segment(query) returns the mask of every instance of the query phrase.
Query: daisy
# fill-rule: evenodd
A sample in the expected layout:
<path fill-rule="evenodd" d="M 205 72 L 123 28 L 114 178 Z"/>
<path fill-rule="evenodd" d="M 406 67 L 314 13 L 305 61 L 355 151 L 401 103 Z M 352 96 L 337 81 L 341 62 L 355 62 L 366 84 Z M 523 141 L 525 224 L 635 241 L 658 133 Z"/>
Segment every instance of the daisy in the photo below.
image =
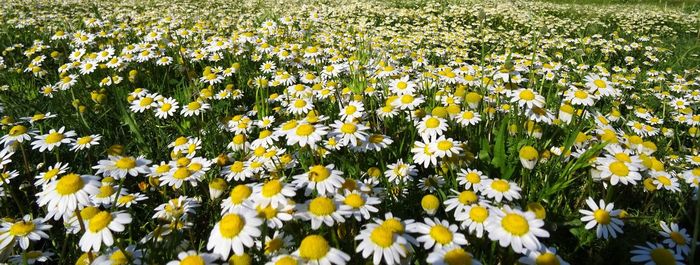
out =
<path fill-rule="evenodd" d="M 467 229 L 470 234 L 476 233 L 477 238 L 482 238 L 485 230 L 485 225 L 487 224 L 488 218 L 490 215 L 490 206 L 485 202 L 479 202 L 477 203 L 473 203 L 462 208 L 462 211 L 456 211 L 454 215 L 456 221 L 460 221 L 462 229 Z"/>
<path fill-rule="evenodd" d="M 483 181 L 488 179 L 488 177 L 484 175 L 484 173 L 478 170 L 472 169 L 460 169 L 460 173 L 457 173 L 458 179 L 460 185 L 464 185 L 465 189 L 470 189 L 474 191 L 480 191 L 483 186 Z"/>
<path fill-rule="evenodd" d="M 471 125 L 475 125 L 479 123 L 481 120 L 481 115 L 478 113 L 474 112 L 470 110 L 466 110 L 459 113 L 460 114 L 456 116 L 456 121 L 462 125 L 462 126 L 467 127 Z"/>
<path fill-rule="evenodd" d="M 419 141 L 415 141 L 411 151 L 413 154 L 413 162 L 418 164 L 422 164 L 424 168 L 428 168 L 430 165 L 437 166 L 437 159 L 438 157 L 435 152 L 433 152 L 431 147 L 431 143 L 426 143 Z"/>
<path fill-rule="evenodd" d="M 305 264 L 316 265 L 329 265 L 334 264 L 339 265 L 343 265 L 350 261 L 350 256 L 343 252 L 335 248 L 332 248 L 322 236 L 318 235 L 307 235 L 301 242 L 298 250 L 293 253 L 293 255 L 300 257 Z"/>
<path fill-rule="evenodd" d="M 560 256 L 556 254 L 556 249 L 552 248 L 547 248 L 543 246 L 539 250 L 531 251 L 533 250 L 528 250 L 523 257 L 519 258 L 517 262 L 528 265 L 551 264 L 569 265 L 569 263 L 563 260 Z"/>
<path fill-rule="evenodd" d="M 417 131 L 421 136 L 425 140 L 438 138 L 440 136 L 448 129 L 448 125 L 446 120 L 442 118 L 430 115 L 426 115 L 416 127 Z"/>
<path fill-rule="evenodd" d="M 14 255 L 9 257 L 10 264 L 24 264 L 25 262 L 30 265 L 35 264 L 38 262 L 44 263 L 50 260 L 54 254 L 50 252 L 42 251 L 38 251 L 29 251 L 22 253 L 19 255 Z"/>
<path fill-rule="evenodd" d="M 578 106 L 593 106 L 597 97 L 594 95 L 589 94 L 586 90 L 581 89 L 574 87 L 572 87 L 564 93 L 564 100 L 569 101 L 571 105 Z"/>
<path fill-rule="evenodd" d="M 157 219 L 161 219 L 170 221 L 181 220 L 186 220 L 188 216 L 195 213 L 195 208 L 198 208 L 200 204 L 197 200 L 183 196 L 171 199 L 155 208 L 156 213 L 151 218 Z"/>
<path fill-rule="evenodd" d="M 639 172 L 639 167 L 632 163 L 628 163 L 611 158 L 604 158 L 602 159 L 598 159 L 596 168 L 601 172 L 600 175 L 600 179 L 608 179 L 612 185 L 616 185 L 619 183 L 625 184 L 623 185 L 635 184 L 642 178 Z"/>
<path fill-rule="evenodd" d="M 400 184 L 401 182 L 408 183 L 412 182 L 414 177 L 417 176 L 418 172 L 414 165 L 404 163 L 402 159 L 400 159 L 395 163 L 387 165 L 387 170 L 383 173 L 388 179 L 388 181 L 396 184 Z"/>
<path fill-rule="evenodd" d="M 372 260 L 374 264 L 380 264 L 383 258 L 386 264 L 401 264 L 401 259 L 406 257 L 407 252 L 405 247 L 408 243 L 406 239 L 395 233 L 388 227 L 373 223 L 372 223 L 365 226 L 355 238 L 355 240 L 361 240 L 356 249 L 357 254 L 361 252 L 363 258 L 367 258 L 371 255 L 373 256 Z"/>
<path fill-rule="evenodd" d="M 72 151 L 88 149 L 94 145 L 98 145 L 100 140 L 101 140 L 101 135 L 97 134 L 92 134 L 94 135 L 89 135 L 77 138 L 73 145 L 70 149 Z"/>
<path fill-rule="evenodd" d="M 81 250 L 85 252 L 90 251 L 99 251 L 103 242 L 105 246 L 111 246 L 114 242 L 112 232 L 120 232 L 124 231 L 125 227 L 124 225 L 131 223 L 132 219 L 131 214 L 119 211 L 115 212 L 101 211 L 85 222 L 85 232 L 79 242 Z"/>
<path fill-rule="evenodd" d="M 221 175 L 229 181 L 235 180 L 238 181 L 243 181 L 253 176 L 254 175 L 253 171 L 249 168 L 249 162 L 239 161 L 235 161 L 230 165 L 225 166 L 221 172 Z"/>
<path fill-rule="evenodd" d="M 182 108 L 181 113 L 184 117 L 194 116 L 198 116 L 199 115 L 205 111 L 210 108 L 210 104 L 205 102 L 196 101 L 192 101 Z"/>
<path fill-rule="evenodd" d="M 359 101 L 352 101 L 349 103 L 340 110 L 340 116 L 342 121 L 346 121 L 350 122 L 356 119 L 360 119 L 364 113 L 365 108 L 364 107 L 363 103 Z"/>
<path fill-rule="evenodd" d="M 117 247 L 113 247 L 104 254 L 96 258 L 94 262 L 95 265 L 120 265 L 133 264 L 138 265 L 142 264 L 143 252 L 142 250 L 137 250 L 135 245 L 130 245 L 123 249 L 123 250 Z"/>
<path fill-rule="evenodd" d="M 3 135 L 0 139 L 0 144 L 3 144 L 4 146 L 8 146 L 13 143 L 17 142 L 21 143 L 25 141 L 29 141 L 31 138 L 30 134 L 33 134 L 34 132 L 28 130 L 26 126 L 20 125 L 14 125 L 7 134 Z"/>
<path fill-rule="evenodd" d="M 173 98 L 163 98 L 163 99 L 157 102 L 155 117 L 162 119 L 165 119 L 169 117 L 174 116 L 177 111 L 179 107 L 178 102 Z"/>
<path fill-rule="evenodd" d="M 405 94 L 400 96 L 396 99 L 391 102 L 391 106 L 402 110 L 413 110 L 417 108 L 423 103 L 425 102 L 425 101 L 422 96 L 414 96 L 410 94 Z"/>
<path fill-rule="evenodd" d="M 341 187 L 344 180 L 342 176 L 344 172 L 334 169 L 336 165 L 332 164 L 327 165 L 315 165 L 310 167 L 308 172 L 294 176 L 294 181 L 291 183 L 298 188 L 305 188 L 305 196 L 310 195 L 313 191 L 317 191 L 319 195 L 324 196 L 333 194 Z"/>
<path fill-rule="evenodd" d="M 212 265 L 216 264 L 215 261 L 219 260 L 219 255 L 215 254 L 205 253 L 199 253 L 194 250 L 180 252 L 177 256 L 178 259 L 169 262 L 165 265 Z"/>
<path fill-rule="evenodd" d="M 0 230 L 0 249 L 7 249 L 8 245 L 12 245 L 8 249 L 12 249 L 18 241 L 22 250 L 27 250 L 29 246 L 30 241 L 37 241 L 49 238 L 45 231 L 49 230 L 53 225 L 44 224 L 44 218 L 38 218 L 32 219 L 30 215 L 26 215 L 19 221 L 15 222 L 3 221 Z"/>
<path fill-rule="evenodd" d="M 54 165 L 49 167 L 44 171 L 40 173 L 34 178 L 36 179 L 35 184 L 37 186 L 43 186 L 54 180 L 62 174 L 66 173 L 70 166 L 66 163 L 58 162 Z"/>
<path fill-rule="evenodd" d="M 473 191 L 467 190 L 460 192 L 455 190 L 451 190 L 454 195 L 450 195 L 447 200 L 444 201 L 445 206 L 445 212 L 449 212 L 453 210 L 455 211 L 455 214 L 463 212 L 465 208 L 474 203 L 478 202 L 479 199 L 477 194 Z"/>
<path fill-rule="evenodd" d="M 252 199 L 255 204 L 259 207 L 266 207 L 269 205 L 275 208 L 282 205 L 286 205 L 288 200 L 296 195 L 295 189 L 292 186 L 285 183 L 280 179 L 273 179 L 268 181 L 264 184 L 255 186 Z"/>
<path fill-rule="evenodd" d="M 529 108 L 536 107 L 542 108 L 545 104 L 545 98 L 537 93 L 537 92 L 531 89 L 527 88 L 522 88 L 517 90 L 516 90 L 511 93 L 511 102 L 516 103 L 520 106 Z"/>
<path fill-rule="evenodd" d="M 343 146 L 356 146 L 360 143 L 366 141 L 369 135 L 365 132 L 368 128 L 366 126 L 352 122 L 347 122 L 335 121 L 334 125 L 330 125 L 335 129 L 329 133 L 329 136 L 337 138 L 338 143 Z"/>
<path fill-rule="evenodd" d="M 389 137 L 385 135 L 376 133 L 374 134 L 369 134 L 366 141 L 362 142 L 360 146 L 354 149 L 359 152 L 376 151 L 380 151 L 384 149 L 389 145 L 393 143 L 393 140 Z"/>
<path fill-rule="evenodd" d="M 256 243 L 256 247 L 264 250 L 265 255 L 270 256 L 282 254 L 288 254 L 288 249 L 291 245 L 293 238 L 291 235 L 287 235 L 281 231 L 274 231 L 271 237 L 269 236 L 265 236 L 265 247 L 262 246 L 262 242 L 258 241 Z"/>
<path fill-rule="evenodd" d="M 446 247 L 437 249 L 429 254 L 426 260 L 427 263 L 437 265 L 451 265 L 455 264 L 472 265 L 482 265 L 479 261 L 473 259 L 473 255 L 465 250 L 464 248 L 458 245 L 454 245 Z"/>
<path fill-rule="evenodd" d="M 417 238 L 417 242 L 422 243 L 425 249 L 428 250 L 432 248 L 435 250 L 454 245 L 467 245 L 468 243 L 464 235 L 458 232 L 458 226 L 450 223 L 445 220 L 425 218 L 423 223 L 418 222 L 410 224 L 406 229 L 410 232 L 420 234 Z"/>
<path fill-rule="evenodd" d="M 70 215 L 76 210 L 92 204 L 89 198 L 91 195 L 99 193 L 99 188 L 100 183 L 96 176 L 88 175 L 80 175 L 73 173 L 69 173 L 56 180 L 52 181 L 44 187 L 42 191 L 37 194 L 37 203 L 40 207 L 47 206 L 48 213 L 45 219 L 52 219 L 57 220 L 66 215 Z"/>
<path fill-rule="evenodd" d="M 594 75 L 589 75 L 585 77 L 586 87 L 595 94 L 602 96 L 610 96 L 614 97 L 619 95 L 621 93 L 616 89 L 614 88 L 610 82 L 605 78 L 598 75 L 592 74 Z"/>
<path fill-rule="evenodd" d="M 287 106 L 287 111 L 295 115 L 302 115 L 307 113 L 313 109 L 314 107 L 313 103 L 308 99 L 303 98 L 299 98 L 294 100 L 288 105 Z"/>
<path fill-rule="evenodd" d="M 278 255 L 271 258 L 269 262 L 265 263 L 265 265 L 296 265 L 301 264 L 301 260 L 297 257 L 292 255 L 282 254 L 283 255 Z"/>
<path fill-rule="evenodd" d="M 221 255 L 224 259 L 228 259 L 231 249 L 236 256 L 245 253 L 244 247 L 253 247 L 255 238 L 261 236 L 261 232 L 258 227 L 264 222 L 257 217 L 256 211 L 242 209 L 237 213 L 229 213 L 223 216 L 219 222 L 217 222 L 210 234 L 209 240 L 207 246 L 207 250 L 213 250 L 213 253 Z"/>
<path fill-rule="evenodd" d="M 516 253 L 524 253 L 528 250 L 539 250 L 542 246 L 537 238 L 545 238 L 549 237 L 549 233 L 542 228 L 544 221 L 536 218 L 535 213 L 529 211 L 525 212 L 518 209 L 511 209 L 509 205 L 504 205 L 503 208 L 498 208 L 492 207 L 489 216 L 489 220 L 485 227 L 489 234 L 489 238 L 494 241 L 498 240 L 501 247 L 507 247 L 509 244 Z"/>
<path fill-rule="evenodd" d="M 151 161 L 144 158 L 145 157 L 140 156 L 136 158 L 129 156 L 115 156 L 109 155 L 107 159 L 99 160 L 97 166 L 93 166 L 93 168 L 98 170 L 96 174 L 101 174 L 106 177 L 112 177 L 117 180 L 123 179 L 128 175 L 136 177 L 140 174 L 147 174 L 151 172 L 148 166 L 151 162 Z"/>
<path fill-rule="evenodd" d="M 293 219 L 293 215 L 295 207 L 294 202 L 290 200 L 284 204 L 280 204 L 276 207 L 269 205 L 262 207 L 258 205 L 255 208 L 257 212 L 259 217 L 263 219 L 268 227 L 275 229 L 281 229 L 284 227 L 284 223 Z"/>
<path fill-rule="evenodd" d="M 652 184 L 656 186 L 657 190 L 663 188 L 663 189 L 675 192 L 680 192 L 680 186 L 677 178 L 666 172 L 661 172 L 655 171 L 651 174 L 652 176 Z"/>
<path fill-rule="evenodd" d="M 621 220 L 615 217 L 619 216 L 622 210 L 613 210 L 614 204 L 612 203 L 607 204 L 601 199 L 597 205 L 592 197 L 587 198 L 586 203 L 591 210 L 579 210 L 580 213 L 584 215 L 581 219 L 582 222 L 586 222 L 585 228 L 590 229 L 596 226 L 596 236 L 599 238 L 603 237 L 607 240 L 609 235 L 616 239 L 618 233 L 623 233 L 622 227 L 624 224 Z"/>
<path fill-rule="evenodd" d="M 375 207 L 382 202 L 379 198 L 370 196 L 367 194 L 356 191 L 346 191 L 344 195 L 342 195 L 339 193 L 335 195 L 335 200 L 341 203 L 340 206 L 340 210 L 346 218 L 353 217 L 358 221 L 362 221 L 362 219 L 370 219 L 370 214 L 380 211 Z"/>
<path fill-rule="evenodd" d="M 634 250 L 629 252 L 633 255 L 629 260 L 636 263 L 642 263 L 646 265 L 668 265 L 672 264 L 677 265 L 683 265 L 683 257 L 679 253 L 675 253 L 673 250 L 665 248 L 662 244 L 656 243 L 646 242 L 646 246 L 642 245 L 636 245 Z"/>
<path fill-rule="evenodd" d="M 454 155 L 459 156 L 463 149 L 459 146 L 459 142 L 456 141 L 451 138 L 447 138 L 444 136 L 440 136 L 438 139 L 431 141 L 429 147 L 436 156 L 440 158 L 447 157 L 451 157 Z"/>
<path fill-rule="evenodd" d="M 300 123 L 296 128 L 289 131 L 286 136 L 287 138 L 287 145 L 290 146 L 294 145 L 298 143 L 301 147 L 305 147 L 308 144 L 312 149 L 316 149 L 316 143 L 322 140 L 322 137 L 327 134 L 327 127 L 320 124 L 316 124 Z"/>
<path fill-rule="evenodd" d="M 422 191 L 426 191 L 431 193 L 435 192 L 442 187 L 445 183 L 444 177 L 440 175 L 429 175 L 427 176 L 419 179 L 418 188 Z"/>
<path fill-rule="evenodd" d="M 483 183 L 481 191 L 486 197 L 493 199 L 497 202 L 501 202 L 504 197 L 508 201 L 516 200 L 521 198 L 520 192 L 521 188 L 514 182 L 509 181 L 497 178 L 493 179 L 489 179 L 483 180 Z"/>
<path fill-rule="evenodd" d="M 392 80 L 389 84 L 389 88 L 392 93 L 399 95 L 409 94 L 410 95 L 414 95 L 414 94 L 416 90 L 416 84 L 408 79 L 410 78 L 408 77 L 410 76 L 406 75 L 402 77 L 401 78 Z"/>
<path fill-rule="evenodd" d="M 311 221 L 312 229 L 316 230 L 320 228 L 322 224 L 324 224 L 329 227 L 333 226 L 335 222 L 342 223 L 346 221 L 342 216 L 346 213 L 340 210 L 337 202 L 331 198 L 321 196 L 308 200 L 304 205 L 300 205 L 298 213 L 295 214 L 304 221 Z"/>
<path fill-rule="evenodd" d="M 221 202 L 222 213 L 232 213 L 240 211 L 243 208 L 252 209 L 254 208 L 251 198 L 250 200 L 253 189 L 248 185 L 240 184 L 231 189 L 229 197 L 225 199 Z"/>
<path fill-rule="evenodd" d="M 670 227 L 666 222 L 662 221 L 661 220 L 660 225 L 663 230 L 658 233 L 665 238 L 662 242 L 671 248 L 675 248 L 675 252 L 681 255 L 687 255 L 690 251 L 689 242 L 692 242 L 690 236 L 685 228 L 681 228 L 675 223 L 670 223 Z"/>
<path fill-rule="evenodd" d="M 73 137 L 77 134 L 73 131 L 68 131 L 64 132 L 65 127 L 61 127 L 59 130 L 51 129 L 48 134 L 40 135 L 36 136 L 34 141 L 31 144 L 33 149 L 39 149 L 39 152 L 51 151 L 56 147 L 58 147 L 62 144 L 70 144 L 75 140 L 70 137 Z"/>

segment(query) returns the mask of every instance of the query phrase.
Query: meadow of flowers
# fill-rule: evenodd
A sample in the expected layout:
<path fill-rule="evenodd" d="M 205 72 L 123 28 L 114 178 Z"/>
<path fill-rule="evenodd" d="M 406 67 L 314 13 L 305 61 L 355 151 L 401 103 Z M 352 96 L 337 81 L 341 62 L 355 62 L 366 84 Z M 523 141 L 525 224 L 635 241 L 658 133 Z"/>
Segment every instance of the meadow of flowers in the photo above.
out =
<path fill-rule="evenodd" d="M 170 265 L 229 264 L 540 264 L 699 264 L 695 254 L 700 225 L 700 71 L 699 16 L 683 8 L 654 5 L 582 5 L 515 0 L 413 1 L 228 1 L 224 0 L 102 1 L 5 0 L 0 5 L 0 264 L 166 264 Z"/>

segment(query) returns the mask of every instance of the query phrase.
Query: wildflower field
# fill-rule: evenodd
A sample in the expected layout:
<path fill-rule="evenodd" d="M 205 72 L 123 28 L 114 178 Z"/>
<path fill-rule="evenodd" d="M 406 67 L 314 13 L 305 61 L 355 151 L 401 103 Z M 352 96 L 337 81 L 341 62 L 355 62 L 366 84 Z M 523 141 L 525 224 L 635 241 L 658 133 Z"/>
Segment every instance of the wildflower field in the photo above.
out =
<path fill-rule="evenodd" d="M 100 1 L 0 0 L 0 264 L 157 264 L 180 265 L 238 264 L 538 264 L 700 264 L 696 252 L 700 226 L 700 31 L 700 8 L 691 1 L 600 1 L 448 0 L 232 1 L 224 0 Z"/>

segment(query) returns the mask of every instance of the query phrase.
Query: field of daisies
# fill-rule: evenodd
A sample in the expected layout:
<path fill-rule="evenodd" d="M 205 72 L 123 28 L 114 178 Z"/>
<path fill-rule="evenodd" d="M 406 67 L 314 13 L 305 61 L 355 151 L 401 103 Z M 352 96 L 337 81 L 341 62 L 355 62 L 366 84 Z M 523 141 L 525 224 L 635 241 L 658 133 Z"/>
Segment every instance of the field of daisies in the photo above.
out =
<path fill-rule="evenodd" d="M 293 0 L 269 1 L 183 0 L 34 1 L 0 0 L 0 264 L 165 264 L 169 265 L 252 264 L 282 265 L 305 264 L 540 264 L 699 264 L 696 252 L 700 226 L 700 56 L 700 14 L 684 5 L 579 4 L 514 0 L 303 1 Z"/>

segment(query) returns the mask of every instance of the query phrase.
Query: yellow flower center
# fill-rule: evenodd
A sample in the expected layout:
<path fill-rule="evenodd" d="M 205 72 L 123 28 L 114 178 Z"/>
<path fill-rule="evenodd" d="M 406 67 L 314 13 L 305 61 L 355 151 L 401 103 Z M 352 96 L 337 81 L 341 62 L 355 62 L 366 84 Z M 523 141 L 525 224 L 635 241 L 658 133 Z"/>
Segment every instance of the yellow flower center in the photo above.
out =
<path fill-rule="evenodd" d="M 437 143 L 437 145 L 438 149 L 442 151 L 446 151 L 450 150 L 453 146 L 453 144 L 451 141 L 447 140 L 442 140 Z"/>
<path fill-rule="evenodd" d="M 201 103 L 200 103 L 196 101 L 192 102 L 190 102 L 187 106 L 189 110 L 196 110 L 200 108 L 201 107 Z"/>
<path fill-rule="evenodd" d="M 230 197 L 231 201 L 235 204 L 240 204 L 252 194 L 252 191 L 250 187 L 246 185 L 240 184 L 239 184 L 231 190 Z"/>
<path fill-rule="evenodd" d="M 102 186 L 101 186 L 97 195 L 97 197 L 104 198 L 109 196 L 115 193 L 115 191 L 111 185 L 106 184 Z"/>
<path fill-rule="evenodd" d="M 432 118 L 428 118 L 425 123 L 426 128 L 437 128 L 440 124 L 440 120 L 434 117 L 430 117 Z"/>
<path fill-rule="evenodd" d="M 365 203 L 364 199 L 358 194 L 354 193 L 352 193 L 345 198 L 344 202 L 345 204 L 354 208 L 358 208 L 362 207 Z"/>
<path fill-rule="evenodd" d="M 670 265 L 677 264 L 677 263 L 673 254 L 672 252 L 667 249 L 662 247 L 660 247 L 651 251 L 650 255 L 653 262 L 658 265 Z"/>
<path fill-rule="evenodd" d="M 484 207 L 478 206 L 474 206 L 470 209 L 469 213 L 470 219 L 478 223 L 482 223 L 488 218 L 489 214 L 488 210 Z"/>
<path fill-rule="evenodd" d="M 15 223 L 11 226 L 9 231 L 10 235 L 22 237 L 27 235 L 35 229 L 35 223 L 31 222 L 20 221 L 20 222 Z"/>
<path fill-rule="evenodd" d="M 106 211 L 101 211 L 98 213 L 89 220 L 89 230 L 94 233 L 96 233 L 107 227 L 111 222 L 113 218 L 111 214 L 112 213 L 110 213 Z"/>
<path fill-rule="evenodd" d="M 502 227 L 508 232 L 514 235 L 518 236 L 522 236 L 526 234 L 529 230 L 529 226 L 528 222 L 526 218 L 518 214 L 509 213 L 504 216 L 501 222 Z"/>
<path fill-rule="evenodd" d="M 456 248 L 451 250 L 446 253 L 445 254 L 443 258 L 444 262 L 449 265 L 468 265 L 472 264 L 472 258 L 464 249 L 460 248 Z"/>
<path fill-rule="evenodd" d="M 131 169 L 135 167 L 136 167 L 136 161 L 134 158 L 130 157 L 123 157 L 116 161 L 115 166 L 120 169 Z"/>
<path fill-rule="evenodd" d="M 347 134 L 352 134 L 356 132 L 357 131 L 357 127 L 355 124 L 351 123 L 345 123 L 341 126 L 340 131 Z"/>
<path fill-rule="evenodd" d="M 684 237 L 678 232 L 671 232 L 670 234 L 670 238 L 677 244 L 681 245 L 685 245 L 686 243 L 686 241 Z"/>
<path fill-rule="evenodd" d="M 519 98 L 524 100 L 529 101 L 533 100 L 535 98 L 535 94 L 532 91 L 528 90 L 524 90 L 519 93 Z"/>
<path fill-rule="evenodd" d="M 519 157 L 522 158 L 526 160 L 533 160 L 538 158 L 538 152 L 534 147 L 530 146 L 525 146 L 521 148 L 519 152 Z"/>
<path fill-rule="evenodd" d="M 245 225 L 245 220 L 240 215 L 233 213 L 235 214 L 228 214 L 224 216 L 220 222 L 219 230 L 221 234 L 224 238 L 233 238 L 237 236 L 243 229 Z"/>
<path fill-rule="evenodd" d="M 274 239 L 267 241 L 265 245 L 265 253 L 267 254 L 275 252 L 281 249 L 283 246 L 284 241 L 279 238 L 274 238 Z"/>
<path fill-rule="evenodd" d="M 189 170 L 185 167 L 179 167 L 173 174 L 173 178 L 180 180 L 183 180 L 187 178 L 191 175 Z"/>
<path fill-rule="evenodd" d="M 414 97 L 411 95 L 406 94 L 408 95 L 403 95 L 401 98 L 401 102 L 404 104 L 409 104 L 413 102 L 414 101 Z"/>
<path fill-rule="evenodd" d="M 585 93 L 587 92 L 580 90 L 578 90 L 574 92 L 574 96 L 577 98 L 582 99 L 584 99 L 588 98 L 588 93 Z"/>
<path fill-rule="evenodd" d="M 474 113 L 470 111 L 466 111 L 462 114 L 462 118 L 468 120 L 472 119 L 474 117 Z"/>
<path fill-rule="evenodd" d="M 167 112 L 171 110 L 172 108 L 172 104 L 168 103 L 164 103 L 161 107 L 160 110 L 164 112 Z"/>
<path fill-rule="evenodd" d="M 273 265 L 297 265 L 299 264 L 298 261 L 290 256 L 285 256 L 281 258 Z"/>
<path fill-rule="evenodd" d="M 387 228 L 382 226 L 377 226 L 371 233 L 370 237 L 371 241 L 382 248 L 389 248 L 394 242 L 393 238 L 393 234 L 391 230 Z"/>
<path fill-rule="evenodd" d="M 554 253 L 547 252 L 538 256 L 535 260 L 535 265 L 558 265 L 560 264 L 559 260 Z"/>
<path fill-rule="evenodd" d="M 452 232 L 446 227 L 440 224 L 437 224 L 431 228 L 429 232 L 430 236 L 437 242 L 443 245 L 444 245 L 448 244 L 452 242 L 453 236 Z"/>
<path fill-rule="evenodd" d="M 392 232 L 394 233 L 401 234 L 404 232 L 404 228 L 403 224 L 397 219 L 395 218 L 391 218 L 386 220 L 380 225 L 388 229 Z"/>
<path fill-rule="evenodd" d="M 609 224 L 611 221 L 611 217 L 609 213 L 603 209 L 599 209 L 594 212 L 594 217 L 597 223 L 605 225 Z"/>
<path fill-rule="evenodd" d="M 85 185 L 82 179 L 79 175 L 71 173 L 64 176 L 60 178 L 56 186 L 56 191 L 61 195 L 69 195 L 74 193 L 82 189 Z"/>
<path fill-rule="evenodd" d="M 467 182 L 468 180 L 470 183 L 477 184 L 481 182 L 481 177 L 477 173 L 471 172 L 466 175 Z"/>
<path fill-rule="evenodd" d="M 191 255 L 193 256 L 188 256 L 181 260 L 179 264 L 182 265 L 204 265 L 206 264 L 204 259 L 198 255 Z"/>
<path fill-rule="evenodd" d="M 313 125 L 307 124 L 301 124 L 296 130 L 296 134 L 300 136 L 308 136 L 312 134 L 315 130 L 315 128 Z"/>
<path fill-rule="evenodd" d="M 299 256 L 304 259 L 313 260 L 318 260 L 324 258 L 329 251 L 330 247 L 327 242 L 322 236 L 316 235 L 310 235 L 303 239 L 300 245 L 299 252 Z"/>
<path fill-rule="evenodd" d="M 314 165 L 310 170 L 309 175 L 309 179 L 312 181 L 316 182 L 320 182 L 326 180 L 331 175 L 331 171 L 329 169 L 322 165 Z"/>
<path fill-rule="evenodd" d="M 302 108 L 306 106 L 307 105 L 306 101 L 301 99 L 296 99 L 294 103 L 294 107 L 298 108 Z"/>
<path fill-rule="evenodd" d="M 89 143 L 94 139 L 90 136 L 85 136 L 77 139 L 77 144 L 82 145 L 84 145 Z"/>
<path fill-rule="evenodd" d="M 331 214 L 336 211 L 336 207 L 332 199 L 324 197 L 317 197 L 310 202 L 309 207 L 309 211 L 315 215 L 318 216 L 326 216 Z"/>
<path fill-rule="evenodd" d="M 476 202 L 478 198 L 477 197 L 476 193 L 473 192 L 468 190 L 465 190 L 459 194 L 458 199 L 460 203 L 465 205 L 470 204 Z"/>
<path fill-rule="evenodd" d="M 510 188 L 510 183 L 504 180 L 500 180 L 500 179 L 498 180 L 494 180 L 491 185 L 492 186 L 490 187 L 499 192 L 505 192 L 509 190 Z"/>
<path fill-rule="evenodd" d="M 609 167 L 609 170 L 614 174 L 618 176 L 627 177 L 630 171 L 626 164 L 624 162 L 616 161 L 617 162 L 612 162 Z"/>
<path fill-rule="evenodd" d="M 397 84 L 397 88 L 401 90 L 403 90 L 407 88 L 408 87 L 408 83 L 407 83 L 403 81 L 399 81 Z"/>
<path fill-rule="evenodd" d="M 347 115 L 351 115 L 353 114 L 357 111 L 357 107 L 356 107 L 353 105 L 348 105 L 345 110 L 345 114 Z"/>
<path fill-rule="evenodd" d="M 27 132 L 27 128 L 25 126 L 19 125 L 15 125 L 10 129 L 9 134 L 11 136 L 16 136 L 21 135 Z"/>
<path fill-rule="evenodd" d="M 655 179 L 663 185 L 666 186 L 671 186 L 672 184 L 671 180 L 668 177 L 664 176 L 659 176 Z"/>
<path fill-rule="evenodd" d="M 129 264 L 129 258 L 128 253 L 126 254 L 120 250 L 116 250 L 113 254 L 111 254 L 109 259 L 111 262 L 111 264 L 118 265 L 124 265 Z"/>
<path fill-rule="evenodd" d="M 60 142 L 62 139 L 63 141 L 64 135 L 61 133 L 55 132 L 51 132 L 53 133 L 50 133 L 46 136 L 45 141 L 48 144 L 52 144 Z"/>
<path fill-rule="evenodd" d="M 274 179 L 270 181 L 269 181 L 263 185 L 262 190 L 262 195 L 265 197 L 271 197 L 280 193 L 283 187 L 281 183 L 278 179 Z"/>
<path fill-rule="evenodd" d="M 606 82 L 604 80 L 598 79 L 593 81 L 594 85 L 598 88 L 606 88 L 607 86 Z"/>
<path fill-rule="evenodd" d="M 144 97 L 140 102 L 140 106 L 143 107 L 144 107 L 151 105 L 153 102 L 153 98 L 149 97 Z"/>
<path fill-rule="evenodd" d="M 59 172 L 59 168 L 54 168 L 50 170 L 46 171 L 43 177 L 44 180 L 49 180 L 56 176 L 60 171 Z"/>

